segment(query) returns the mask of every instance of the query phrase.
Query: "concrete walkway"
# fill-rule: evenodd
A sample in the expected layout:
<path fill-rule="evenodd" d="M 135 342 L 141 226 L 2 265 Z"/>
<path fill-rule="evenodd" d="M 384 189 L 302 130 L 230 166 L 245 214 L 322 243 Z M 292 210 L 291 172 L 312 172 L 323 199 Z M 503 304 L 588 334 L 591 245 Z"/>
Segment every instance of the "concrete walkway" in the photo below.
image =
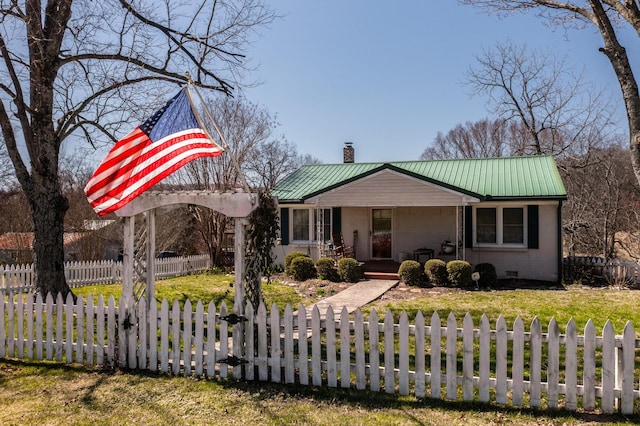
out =
<path fill-rule="evenodd" d="M 338 293 L 333 296 L 324 299 L 315 304 L 318 308 L 322 318 L 325 316 L 328 307 L 333 306 L 334 314 L 338 315 L 345 305 L 349 313 L 353 312 L 358 308 L 367 304 L 383 295 L 387 291 L 398 284 L 399 280 L 380 280 L 374 279 L 372 280 L 361 281 Z M 313 307 L 307 310 L 308 316 L 312 311 Z"/>

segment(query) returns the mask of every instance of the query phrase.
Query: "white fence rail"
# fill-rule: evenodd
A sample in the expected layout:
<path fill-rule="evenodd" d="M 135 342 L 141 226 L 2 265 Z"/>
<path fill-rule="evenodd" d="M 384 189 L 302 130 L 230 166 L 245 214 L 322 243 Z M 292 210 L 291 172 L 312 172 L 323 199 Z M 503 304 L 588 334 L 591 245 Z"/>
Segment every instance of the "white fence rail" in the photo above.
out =
<path fill-rule="evenodd" d="M 590 319 L 580 335 L 573 320 L 568 323 L 563 334 L 553 318 L 544 333 L 539 319 L 534 319 L 527 330 L 521 318 L 515 320 L 510 331 L 502 315 L 493 327 L 484 315 L 476 325 L 468 313 L 462 321 L 462 328 L 452 313 L 443 321 L 435 312 L 428 323 L 420 312 L 411 322 L 404 311 L 396 322 L 390 310 L 382 318 L 373 310 L 366 318 L 358 309 L 352 317 L 345 309 L 336 313 L 330 308 L 323 319 L 316 306 L 309 312 L 303 307 L 295 314 L 288 305 L 282 314 L 274 304 L 269 311 L 262 304 L 255 315 L 249 308 L 246 321 L 231 326 L 225 303 L 218 308 L 198 302 L 194 309 L 188 299 L 182 309 L 176 300 L 171 306 L 166 300 L 147 309 L 143 298 L 137 306 L 123 299 L 117 307 L 111 297 L 105 306 L 102 297 L 64 301 L 19 295 L 5 297 L 0 306 L 0 357 L 112 365 L 184 375 L 232 377 L 240 379 L 359 389 L 440 399 L 491 402 L 516 406 L 594 410 L 598 408 L 607 414 L 618 410 L 625 414 L 633 413 L 639 397 L 638 350 L 640 343 L 631 324 L 627 323 L 621 335 L 616 335 L 611 323 L 607 322 L 599 336 Z"/>
<path fill-rule="evenodd" d="M 106 260 L 105 261 L 65 262 L 65 274 L 68 284 L 72 288 L 90 285 L 112 284 L 121 282 L 123 267 L 121 262 Z M 156 279 L 187 275 L 199 271 L 205 270 L 210 267 L 210 260 L 208 255 L 193 255 L 184 257 L 172 257 L 160 259 L 156 259 Z M 0 292 L 8 292 L 29 291 L 35 289 L 35 272 L 33 264 L 15 265 L 0 266 Z"/>

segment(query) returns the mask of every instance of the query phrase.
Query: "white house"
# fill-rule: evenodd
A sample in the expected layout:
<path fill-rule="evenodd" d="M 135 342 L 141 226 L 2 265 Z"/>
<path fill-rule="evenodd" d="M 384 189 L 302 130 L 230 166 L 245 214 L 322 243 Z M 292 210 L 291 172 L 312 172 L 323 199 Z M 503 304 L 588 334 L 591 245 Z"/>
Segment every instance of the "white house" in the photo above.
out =
<path fill-rule="evenodd" d="M 330 254 L 333 234 L 341 234 L 346 245 L 353 246 L 356 258 L 361 261 L 382 260 L 402 261 L 413 258 L 422 262 L 431 257 L 449 260 L 456 258 L 466 260 L 472 264 L 488 262 L 495 266 L 499 277 L 549 281 L 559 281 L 561 276 L 562 254 L 561 205 L 567 196 L 553 156 L 539 156 L 376 163 L 354 163 L 349 146 L 345 150 L 345 164 L 305 165 L 278 183 L 273 192 L 279 201 L 281 228 L 280 243 L 274 250 L 278 261 L 282 263 L 285 255 L 293 251 L 305 251 L 315 259 Z"/>

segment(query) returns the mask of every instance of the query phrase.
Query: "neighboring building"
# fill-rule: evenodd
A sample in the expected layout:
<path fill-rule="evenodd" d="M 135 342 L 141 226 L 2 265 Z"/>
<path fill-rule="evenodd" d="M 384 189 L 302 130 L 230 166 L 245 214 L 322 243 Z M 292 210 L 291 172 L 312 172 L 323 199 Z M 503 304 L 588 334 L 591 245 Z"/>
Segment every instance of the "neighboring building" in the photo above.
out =
<path fill-rule="evenodd" d="M 64 261 L 107 260 L 117 260 L 118 252 L 122 246 L 122 226 L 112 220 L 113 223 L 102 226 L 97 230 L 81 232 L 65 232 L 63 236 L 64 250 Z M 33 252 L 34 232 L 8 232 L 0 235 L 0 264 L 24 264 L 33 262 Z"/>
<path fill-rule="evenodd" d="M 381 259 L 400 261 L 413 258 L 423 262 L 431 256 L 445 260 L 465 259 L 473 265 L 487 261 L 495 266 L 499 277 L 551 281 L 557 281 L 561 278 L 562 250 L 561 207 L 567 195 L 553 157 L 547 156 L 370 163 L 353 163 L 352 146 L 345 147 L 345 164 L 305 165 L 278 183 L 273 192 L 279 201 L 281 226 L 280 245 L 273 250 L 278 262 L 282 263 L 286 254 L 293 251 L 305 251 L 315 259 L 329 254 L 334 233 L 342 234 L 345 244 L 354 246 L 357 260 L 366 261 Z"/>

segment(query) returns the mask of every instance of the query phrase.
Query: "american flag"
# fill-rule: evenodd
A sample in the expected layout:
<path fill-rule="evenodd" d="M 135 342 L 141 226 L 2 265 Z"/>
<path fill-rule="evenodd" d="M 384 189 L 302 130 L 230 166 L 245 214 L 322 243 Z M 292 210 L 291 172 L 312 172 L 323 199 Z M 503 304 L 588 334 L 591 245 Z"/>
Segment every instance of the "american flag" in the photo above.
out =
<path fill-rule="evenodd" d="M 213 141 L 199 125 L 185 87 L 180 92 L 150 118 L 116 143 L 89 180 L 85 188 L 85 193 L 94 210 L 101 216 L 118 210 L 145 191 L 189 162 L 200 157 L 214 157 L 220 155 L 223 149 Z"/>

